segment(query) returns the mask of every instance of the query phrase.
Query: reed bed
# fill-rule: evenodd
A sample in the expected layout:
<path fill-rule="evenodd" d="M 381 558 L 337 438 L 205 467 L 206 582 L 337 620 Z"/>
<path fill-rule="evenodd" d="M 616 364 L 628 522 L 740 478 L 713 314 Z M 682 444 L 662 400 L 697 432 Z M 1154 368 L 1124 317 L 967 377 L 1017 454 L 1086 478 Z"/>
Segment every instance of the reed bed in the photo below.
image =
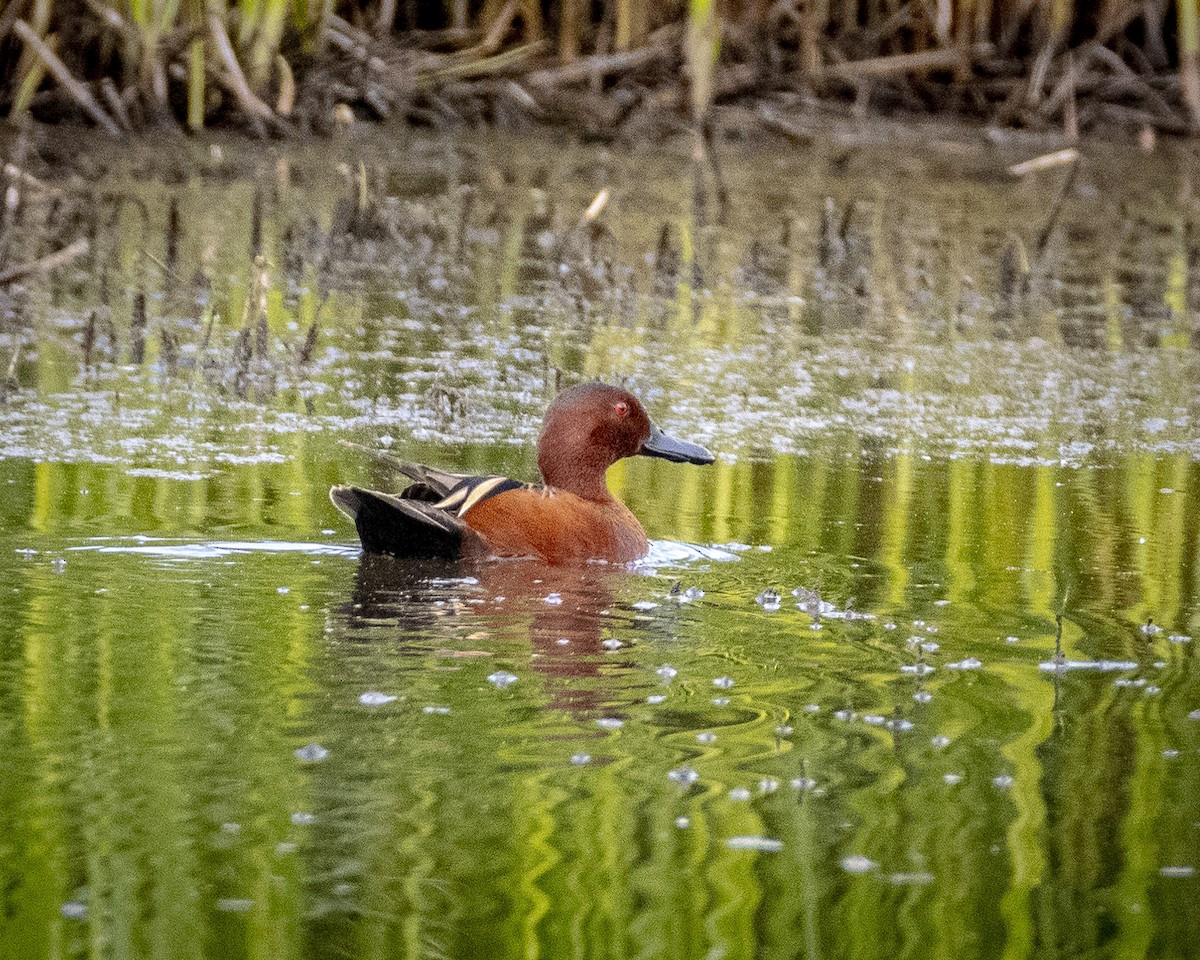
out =
<path fill-rule="evenodd" d="M 1069 138 L 1095 128 L 1183 134 L 1200 130 L 1200 0 L 570 0 L 376 0 L 7 0 L 0 14 L 0 114 L 48 119 L 81 117 L 114 135 L 151 125 L 176 125 L 193 131 L 214 123 L 240 123 L 264 135 L 330 131 L 365 118 L 396 118 L 431 126 L 563 124 L 597 137 L 653 138 L 713 122 L 719 127 L 759 128 L 803 142 L 814 103 L 855 112 L 951 112 L 1006 126 L 1061 128 Z"/>

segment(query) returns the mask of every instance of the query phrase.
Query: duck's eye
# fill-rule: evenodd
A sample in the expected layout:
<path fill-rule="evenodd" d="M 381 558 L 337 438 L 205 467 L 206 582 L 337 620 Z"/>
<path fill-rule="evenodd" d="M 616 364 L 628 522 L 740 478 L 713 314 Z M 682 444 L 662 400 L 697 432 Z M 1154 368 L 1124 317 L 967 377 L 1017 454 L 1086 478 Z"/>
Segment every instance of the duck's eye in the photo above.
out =
<path fill-rule="evenodd" d="M 619 417 L 624 417 L 628 415 L 629 411 L 629 406 L 625 401 L 621 401 L 615 404 L 614 409 Z"/>

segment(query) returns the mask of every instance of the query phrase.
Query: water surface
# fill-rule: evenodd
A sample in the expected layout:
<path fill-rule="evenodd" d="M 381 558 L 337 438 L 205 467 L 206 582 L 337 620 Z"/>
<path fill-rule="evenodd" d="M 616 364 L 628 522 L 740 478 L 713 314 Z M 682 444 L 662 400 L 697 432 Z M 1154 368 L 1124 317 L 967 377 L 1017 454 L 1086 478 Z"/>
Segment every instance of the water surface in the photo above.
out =
<path fill-rule="evenodd" d="M 1089 153 L 1046 250 L 1037 236 L 1061 179 L 1008 180 L 1018 147 L 831 141 L 811 154 L 730 148 L 731 211 L 694 208 L 687 162 L 669 153 L 620 155 L 535 141 L 462 142 L 390 137 L 255 153 L 231 143 L 76 158 L 75 168 L 36 170 L 57 193 L 27 198 L 26 253 L 84 231 L 94 251 L 65 271 L 0 295 L 0 361 L 21 346 L 0 429 L 0 956 L 317 957 L 1188 957 L 1200 935 L 1200 676 L 1195 668 L 1200 480 L 1189 169 L 1171 157 Z M 326 499 L 330 483 L 389 479 L 336 441 L 346 438 L 451 467 L 532 477 L 538 418 L 556 384 L 592 376 L 629 380 L 663 425 L 720 453 L 711 469 L 628 460 L 608 477 L 656 541 L 646 564 L 556 570 L 525 561 L 462 568 L 359 557 L 352 531 Z M 580 215 L 605 186 L 612 204 L 594 227 Z"/>

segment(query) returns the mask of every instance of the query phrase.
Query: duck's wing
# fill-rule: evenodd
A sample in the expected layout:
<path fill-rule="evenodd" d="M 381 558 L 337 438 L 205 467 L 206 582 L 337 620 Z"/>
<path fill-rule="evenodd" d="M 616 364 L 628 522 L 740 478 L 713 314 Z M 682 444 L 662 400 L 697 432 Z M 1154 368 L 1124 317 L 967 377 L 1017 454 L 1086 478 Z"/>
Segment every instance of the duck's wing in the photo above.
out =
<path fill-rule="evenodd" d="M 419 465 L 404 464 L 415 472 L 403 471 L 416 481 L 398 495 L 351 486 L 331 487 L 330 497 L 335 506 L 354 521 L 365 551 L 409 557 L 437 557 L 451 559 L 459 558 L 472 528 L 462 519 L 474 506 L 508 491 L 533 489 L 528 485 L 505 477 L 460 475 L 430 468 L 414 476 Z M 439 499 L 433 495 L 439 490 L 446 491 Z M 450 479 L 457 481 L 446 490 Z"/>
<path fill-rule="evenodd" d="M 412 480 L 414 484 L 398 495 L 406 498 L 436 502 L 448 496 L 454 488 L 464 481 L 476 479 L 469 474 L 451 472 L 419 463 L 404 461 L 387 452 L 342 439 L 340 445 L 364 455 L 378 464 Z"/>

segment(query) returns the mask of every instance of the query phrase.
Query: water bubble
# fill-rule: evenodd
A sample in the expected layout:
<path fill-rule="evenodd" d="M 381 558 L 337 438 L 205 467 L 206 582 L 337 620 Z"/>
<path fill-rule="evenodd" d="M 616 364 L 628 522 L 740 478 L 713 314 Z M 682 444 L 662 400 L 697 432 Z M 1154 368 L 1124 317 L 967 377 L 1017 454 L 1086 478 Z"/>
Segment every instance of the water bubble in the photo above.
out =
<path fill-rule="evenodd" d="M 255 901 L 251 899 L 241 898 L 222 898 L 217 900 L 216 907 L 217 911 L 238 913 L 250 911 L 255 906 Z"/>
<path fill-rule="evenodd" d="M 1186 643 L 1191 642 L 1192 636 L 1180 634 L 1170 634 L 1167 639 L 1173 643 Z"/>
<path fill-rule="evenodd" d="M 919 635 L 912 635 L 907 638 L 906 643 L 907 646 L 915 648 L 919 646 L 923 642 L 923 638 Z"/>
<path fill-rule="evenodd" d="M 874 726 L 882 726 L 885 722 L 885 717 L 877 714 L 865 714 L 862 719 L 864 723 Z"/>
<path fill-rule="evenodd" d="M 742 787 L 735 787 L 729 790 L 729 797 L 730 801 L 741 802 L 749 800 L 751 795 L 749 789 Z"/>
<path fill-rule="evenodd" d="M 690 818 L 683 816 L 678 816 L 674 822 L 675 826 L 679 829 L 687 829 L 690 825 Z"/>
<path fill-rule="evenodd" d="M 775 728 L 775 735 L 778 737 L 788 737 L 792 735 L 794 731 L 793 727 L 789 725 L 780 725 Z"/>
<path fill-rule="evenodd" d="M 813 714 L 820 712 L 821 708 L 819 704 L 812 703 L 804 706 L 804 711 L 808 713 Z"/>
<path fill-rule="evenodd" d="M 547 605 L 555 606 L 563 604 L 563 600 L 560 594 L 552 592 L 545 597 L 542 601 Z"/>
<path fill-rule="evenodd" d="M 888 621 L 883 624 L 883 629 L 890 631 L 897 629 L 897 624 L 891 621 Z"/>
<path fill-rule="evenodd" d="M 730 700 L 728 697 L 713 697 L 711 702 L 714 706 L 721 707 L 729 706 Z"/>
<path fill-rule="evenodd" d="M 773 589 L 765 589 L 755 598 L 755 602 L 767 611 L 776 611 L 780 609 L 781 603 L 781 598 L 779 592 Z"/>
<path fill-rule="evenodd" d="M 361 694 L 358 698 L 361 704 L 372 707 L 384 705 L 398 700 L 395 695 L 391 695 L 376 691 L 368 691 Z"/>
<path fill-rule="evenodd" d="M 488 675 L 487 679 L 490 684 L 501 690 L 505 689 L 518 682 L 518 677 L 510 672 L 504 671 L 497 671 Z"/>
<path fill-rule="evenodd" d="M 602 647 L 607 650 L 613 651 L 621 648 L 626 645 L 621 640 L 614 638 L 607 638 L 601 642 Z"/>
<path fill-rule="evenodd" d="M 665 680 L 670 680 L 674 678 L 678 675 L 678 670 L 669 664 L 665 664 L 656 669 L 655 673 L 661 678 Z"/>
<path fill-rule="evenodd" d="M 681 784 L 690 785 L 699 780 L 699 773 L 689 765 L 685 765 L 669 771 L 667 775 L 668 779 Z"/>
<path fill-rule="evenodd" d="M 1196 870 L 1194 866 L 1186 865 L 1171 865 L 1161 867 L 1159 871 L 1161 876 L 1165 878 L 1190 878 L 1196 876 Z"/>
<path fill-rule="evenodd" d="M 901 672 L 920 676 L 924 676 L 932 673 L 936 670 L 932 665 L 924 663 L 918 663 L 914 664 L 901 665 Z"/>
<path fill-rule="evenodd" d="M 561 646 L 565 646 L 569 645 L 570 641 L 567 637 L 561 637 L 555 641 L 557 645 Z"/>
<path fill-rule="evenodd" d="M 856 718 L 857 714 L 853 710 L 843 709 L 835 712 L 834 716 L 836 719 L 844 721 L 850 721 Z"/>
<path fill-rule="evenodd" d="M 1015 644 L 1019 642 L 1019 638 L 1016 636 L 1007 636 L 1004 641 L 1009 644 Z"/>
<path fill-rule="evenodd" d="M 1169 748 L 1163 750 L 1162 755 L 1165 759 L 1174 759 L 1180 756 L 1180 751 L 1177 749 Z"/>
<path fill-rule="evenodd" d="M 1163 628 L 1149 620 L 1148 622 L 1140 627 L 1141 632 L 1146 635 L 1152 636 L 1162 632 Z"/>
<path fill-rule="evenodd" d="M 451 707 L 444 705 L 425 705 L 422 710 L 423 713 L 429 715 L 449 715 L 451 712 Z"/>
<path fill-rule="evenodd" d="M 617 718 L 606 717 L 595 720 L 597 725 L 606 730 L 617 730 L 624 726 L 624 720 Z"/>
<path fill-rule="evenodd" d="M 655 705 L 663 703 L 668 698 L 662 694 L 647 695 L 646 701 L 648 704 Z"/>
<path fill-rule="evenodd" d="M 296 852 L 299 846 L 296 843 L 289 841 L 284 841 L 276 844 L 275 851 L 277 856 L 289 855 Z"/>
<path fill-rule="evenodd" d="M 586 765 L 591 762 L 591 754 L 580 752 L 571 755 L 569 761 L 571 765 L 579 766 Z"/>
<path fill-rule="evenodd" d="M 722 689 L 727 689 L 731 688 L 735 685 L 735 681 L 731 678 L 727 676 L 723 676 L 714 679 L 712 682 L 713 686 Z"/>
<path fill-rule="evenodd" d="M 68 562 L 63 558 L 59 557 L 52 560 L 52 566 L 54 573 L 59 574 L 64 573 Z"/>
<path fill-rule="evenodd" d="M 944 774 L 942 778 L 945 783 L 951 786 L 956 785 L 962 781 L 963 777 L 959 774 L 953 772 Z"/>
<path fill-rule="evenodd" d="M 805 792 L 810 791 L 816 786 L 816 780 L 808 777 L 798 777 L 790 780 L 789 783 L 792 788 L 796 790 Z"/>
<path fill-rule="evenodd" d="M 931 738 L 931 745 L 938 749 L 942 749 L 950 745 L 952 741 L 950 737 L 938 734 Z"/>
<path fill-rule="evenodd" d="M 702 598 L 705 596 L 705 592 L 701 589 L 697 587 L 689 587 L 679 595 L 681 600 L 687 602 L 693 602 Z"/>
<path fill-rule="evenodd" d="M 779 782 L 776 778 L 767 777 L 760 780 L 758 786 L 759 794 L 770 794 L 778 790 Z"/>
<path fill-rule="evenodd" d="M 317 762 L 325 760 L 330 752 L 327 749 L 316 743 L 310 743 L 295 750 L 295 756 L 300 760 L 304 762 Z"/>
<path fill-rule="evenodd" d="M 941 645 L 933 641 L 924 641 L 919 646 L 921 650 L 927 653 L 932 653 L 938 651 Z"/>
<path fill-rule="evenodd" d="M 992 780 L 993 785 L 999 789 L 1008 789 L 1015 783 L 1015 779 L 1011 775 L 1004 774 L 994 777 Z"/>
<path fill-rule="evenodd" d="M 1193 720 L 1200 721 L 1200 709 L 1196 709 L 1191 711 L 1187 714 L 1188 719 Z"/>
<path fill-rule="evenodd" d="M 1156 685 L 1150 684 L 1145 687 L 1143 692 L 1145 696 L 1154 696 L 1161 693 L 1161 688 Z"/>
<path fill-rule="evenodd" d="M 276 588 L 277 594 L 284 595 L 290 593 L 290 588 L 285 586 L 280 586 Z"/>
<path fill-rule="evenodd" d="M 877 868 L 878 864 L 874 861 L 865 856 L 857 854 L 844 856 L 840 861 L 840 866 L 845 872 L 853 874 L 864 874 Z"/>
<path fill-rule="evenodd" d="M 894 732 L 907 732 L 913 729 L 914 725 L 912 721 L 898 717 L 892 717 L 885 725 Z"/>
<path fill-rule="evenodd" d="M 980 669 L 984 664 L 976 658 L 970 657 L 960 661 L 945 664 L 945 669 L 963 671 L 976 670 Z"/>
<path fill-rule="evenodd" d="M 85 903 L 73 901 L 64 903 L 60 908 L 61 915 L 66 919 L 77 920 L 83 920 L 87 918 L 88 909 Z"/>
<path fill-rule="evenodd" d="M 711 744 L 717 742 L 717 734 L 710 732 L 702 732 L 697 734 L 695 738 L 697 742 L 704 744 Z"/>
<path fill-rule="evenodd" d="M 656 608 L 659 605 L 655 602 L 647 600 L 643 600 L 632 603 L 632 609 L 639 611 L 648 611 Z"/>
<path fill-rule="evenodd" d="M 763 852 L 778 852 L 783 850 L 783 843 L 779 840 L 760 836 L 748 835 L 741 835 L 728 838 L 726 844 L 730 849 Z"/>
<path fill-rule="evenodd" d="M 317 819 L 315 815 L 309 812 L 301 811 L 296 811 L 291 814 L 290 821 L 293 825 L 300 826 L 306 826 L 314 824 Z"/>
<path fill-rule="evenodd" d="M 933 698 L 933 694 L 928 691 L 921 690 L 914 693 L 913 698 L 917 703 L 929 703 Z"/>

